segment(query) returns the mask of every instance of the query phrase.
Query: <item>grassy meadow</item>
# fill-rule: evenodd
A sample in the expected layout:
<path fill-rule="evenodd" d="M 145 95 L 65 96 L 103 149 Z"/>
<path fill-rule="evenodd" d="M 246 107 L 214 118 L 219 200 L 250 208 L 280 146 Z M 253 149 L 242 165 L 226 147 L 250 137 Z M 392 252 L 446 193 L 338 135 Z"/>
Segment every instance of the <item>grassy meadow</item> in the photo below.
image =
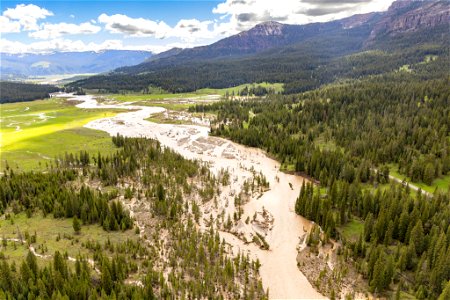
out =
<path fill-rule="evenodd" d="M 114 116 L 119 110 L 80 109 L 63 99 L 53 98 L 28 102 L 0 104 L 0 173 L 8 166 L 14 169 L 27 170 L 40 170 L 57 156 L 62 155 L 66 152 L 77 152 L 81 150 L 85 150 L 95 154 L 100 148 L 102 152 L 114 151 L 114 147 L 109 137 L 106 133 L 89 129 L 82 127 L 92 120 Z M 203 89 L 190 93 L 171 94 L 160 90 L 153 94 L 116 94 L 98 95 L 103 98 L 122 102 L 134 102 L 138 105 L 163 107 L 173 111 L 185 111 L 194 103 L 211 101 L 210 95 L 236 94 L 246 86 L 261 86 L 274 89 L 280 93 L 283 89 L 283 84 L 260 83 L 258 84 L 245 84 L 234 87 L 221 89 Z M 151 121 L 162 122 L 156 119 Z"/>
<path fill-rule="evenodd" d="M 100 148 L 102 152 L 113 151 L 114 147 L 110 138 L 106 133 L 82 127 L 89 122 L 101 118 L 110 117 L 118 113 L 118 110 L 80 109 L 62 99 L 53 98 L 28 102 L 5 104 L 1 104 L 0 129 L 1 170 L 3 171 L 7 163 L 12 168 L 18 168 L 22 170 L 32 170 L 41 169 L 54 158 L 67 152 L 76 152 L 82 150 L 92 151 L 96 153 Z"/>
<path fill-rule="evenodd" d="M 254 87 L 259 86 L 267 88 L 271 88 L 275 90 L 275 92 L 281 93 L 283 90 L 283 83 L 269 83 L 265 82 L 263 83 L 257 83 L 243 84 L 238 86 L 227 88 L 218 89 L 210 88 L 206 88 L 200 89 L 194 92 L 188 93 L 177 93 L 179 94 L 168 93 L 162 90 L 158 90 L 158 91 L 154 93 L 144 94 L 137 93 L 121 94 L 108 94 L 104 96 L 108 99 L 111 99 L 122 102 L 133 102 L 137 101 L 148 102 L 148 103 L 156 101 L 159 104 L 163 104 L 167 101 L 170 102 L 170 100 L 179 100 L 187 98 L 191 98 L 200 99 L 207 96 L 214 95 L 218 95 L 223 96 L 227 94 L 227 93 L 231 95 L 233 92 L 237 95 L 239 91 L 240 91 L 246 87 Z M 166 101 L 160 102 L 162 100 Z"/>
<path fill-rule="evenodd" d="M 57 251 L 62 253 L 67 252 L 68 256 L 75 257 L 79 254 L 92 257 L 92 251 L 82 246 L 89 241 L 97 241 L 102 245 L 109 240 L 113 243 L 118 243 L 126 241 L 127 239 L 138 240 L 139 235 L 135 233 L 133 229 L 126 231 L 114 231 L 108 232 L 98 225 L 83 225 L 79 234 L 75 234 L 72 224 L 72 219 L 56 219 L 50 215 L 43 217 L 41 213 L 36 213 L 29 219 L 24 212 L 16 215 L 13 214 L 9 219 L 0 219 L 0 238 L 3 244 L 2 252 L 8 260 L 15 261 L 17 265 L 25 258 L 29 250 L 26 244 L 26 235 L 33 236 L 36 232 L 36 243 L 31 243 L 37 253 L 43 255 L 52 255 Z M 38 258 L 42 264 L 48 263 L 48 259 Z M 10 240 L 11 239 L 23 239 L 24 244 Z M 7 244 L 5 248 L 4 243 Z"/>
<path fill-rule="evenodd" d="M 432 185 L 428 185 L 422 182 L 414 182 L 407 176 L 398 172 L 398 166 L 395 164 L 390 164 L 389 167 L 389 171 L 392 176 L 397 178 L 401 180 L 405 180 L 415 185 L 423 190 L 428 192 L 430 193 L 434 193 L 436 189 L 439 191 L 444 192 L 449 191 L 450 187 L 450 173 L 445 176 L 438 178 L 433 181 Z"/>
<path fill-rule="evenodd" d="M 230 95 L 234 92 L 235 95 L 237 95 L 239 91 L 245 88 L 246 87 L 259 86 L 267 88 L 271 88 L 275 90 L 275 92 L 279 93 L 283 92 L 283 83 L 270 83 L 265 82 L 261 83 L 243 84 L 238 86 L 227 88 L 220 89 L 208 88 L 200 89 L 196 91 L 196 93 L 201 94 L 209 94 L 226 95 L 227 92 Z"/>

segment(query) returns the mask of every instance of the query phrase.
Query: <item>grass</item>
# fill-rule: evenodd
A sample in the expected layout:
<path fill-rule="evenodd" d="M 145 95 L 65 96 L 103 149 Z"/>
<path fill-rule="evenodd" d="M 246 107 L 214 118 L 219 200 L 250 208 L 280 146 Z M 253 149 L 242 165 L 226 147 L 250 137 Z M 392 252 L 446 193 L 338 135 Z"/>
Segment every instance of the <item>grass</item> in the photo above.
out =
<path fill-rule="evenodd" d="M 428 63 L 434 61 L 438 59 L 438 56 L 436 55 L 426 55 L 424 60 L 423 63 Z"/>
<path fill-rule="evenodd" d="M 26 82 L 34 83 L 38 84 L 43 83 L 54 84 L 58 84 L 60 85 L 87 78 L 96 75 L 96 73 L 87 73 L 83 74 L 64 74 L 46 75 L 36 76 L 30 77 L 26 79 Z"/>
<path fill-rule="evenodd" d="M 407 300 L 415 300 L 417 299 L 414 295 L 407 293 L 403 291 L 401 291 L 400 294 L 400 299 Z"/>
<path fill-rule="evenodd" d="M 320 186 L 319 189 L 319 195 L 327 195 L 328 193 L 328 188 L 326 187 Z"/>
<path fill-rule="evenodd" d="M 121 102 L 134 102 L 135 105 L 164 107 L 169 110 L 180 111 L 184 111 L 194 104 L 192 101 L 188 101 L 187 99 L 192 98 L 198 97 L 200 95 L 192 94 L 127 94 L 123 95 L 119 94 L 112 94 L 104 96 L 105 98 Z M 186 99 L 184 102 L 183 99 Z"/>
<path fill-rule="evenodd" d="M 356 219 L 352 219 L 352 220 L 343 226 L 340 227 L 340 230 L 345 239 L 353 241 L 357 241 L 364 230 L 364 224 L 363 222 Z"/>
<path fill-rule="evenodd" d="M 280 165 L 280 171 L 285 172 L 294 172 L 295 170 L 295 164 L 287 163 Z"/>
<path fill-rule="evenodd" d="M 243 84 L 238 86 L 227 88 L 218 89 L 210 88 L 206 88 L 197 90 L 196 93 L 201 94 L 211 94 L 226 95 L 227 93 L 231 95 L 234 92 L 235 95 L 237 95 L 239 91 L 240 91 L 246 87 L 257 86 L 259 86 L 267 88 L 271 88 L 275 90 L 275 92 L 279 93 L 283 92 L 284 88 L 283 87 L 283 83 L 272 83 L 262 82 L 264 83 L 259 83 Z"/>
<path fill-rule="evenodd" d="M 108 99 L 111 99 L 122 102 L 148 101 L 164 100 L 190 98 L 197 97 L 200 95 L 196 93 L 182 93 L 178 94 L 164 93 L 160 93 L 158 94 L 109 94 L 104 96 Z M 203 94 L 201 95 L 205 95 L 207 94 Z"/>
<path fill-rule="evenodd" d="M 106 98 L 113 99 L 117 101 L 125 102 L 132 101 L 150 101 L 178 99 L 189 98 L 197 98 L 201 96 L 213 95 L 226 95 L 227 93 L 231 95 L 233 92 L 237 95 L 239 91 L 240 91 L 246 87 L 257 86 L 274 89 L 276 92 L 280 93 L 284 91 L 283 83 L 270 83 L 265 82 L 261 83 L 254 83 L 244 84 L 228 88 L 214 89 L 216 88 L 205 88 L 197 90 L 193 92 L 187 93 L 168 93 L 162 90 L 156 93 L 144 94 L 131 93 L 129 94 L 111 94 L 105 95 Z"/>
<path fill-rule="evenodd" d="M 405 180 L 404 179 L 408 182 L 417 186 L 423 190 L 428 192 L 430 193 L 434 193 L 436 189 L 441 192 L 445 192 L 449 191 L 450 185 L 450 174 L 448 174 L 439 178 L 435 179 L 432 184 L 433 185 L 428 185 L 422 182 L 415 182 L 411 181 L 411 178 L 398 172 L 398 165 L 394 164 L 390 164 L 388 165 L 389 167 L 390 175 L 397 178 L 401 180 Z"/>
<path fill-rule="evenodd" d="M 135 102 L 136 105 L 140 105 L 164 107 L 169 110 L 180 111 L 186 110 L 195 103 L 192 101 L 188 101 L 195 99 L 195 102 L 201 101 L 210 102 L 207 98 L 203 98 L 209 95 L 219 95 L 223 96 L 227 94 L 232 94 L 233 92 L 237 95 L 239 91 L 248 86 L 260 86 L 273 89 L 279 93 L 283 91 L 283 83 L 271 83 L 263 82 L 265 83 L 251 84 L 245 84 L 233 87 L 220 89 L 206 88 L 197 90 L 197 91 L 189 93 L 168 93 L 162 90 L 158 90 L 157 92 L 148 94 L 128 93 L 130 94 L 109 94 L 103 95 L 104 98 L 121 102 Z M 185 99 L 187 101 L 179 101 Z"/>
<path fill-rule="evenodd" d="M 319 137 L 314 140 L 314 144 L 315 144 L 322 150 L 330 151 L 334 151 L 338 149 L 338 148 L 342 150 L 340 151 L 343 151 L 343 149 L 339 148 L 332 139 L 328 139 L 328 142 L 323 135 L 320 135 Z"/>
<path fill-rule="evenodd" d="M 99 225 L 83 225 L 79 234 L 75 236 L 72 224 L 72 219 L 55 219 L 50 215 L 44 218 L 40 213 L 35 213 L 30 219 L 23 212 L 12 217 L 13 221 L 2 219 L 0 221 L 0 239 L 18 238 L 19 231 L 25 241 L 25 231 L 32 235 L 36 232 L 37 236 L 36 243 L 32 244 L 38 254 L 52 255 L 57 251 L 63 253 L 67 251 L 67 255 L 75 258 L 78 254 L 87 255 L 92 258 L 92 252 L 81 245 L 89 240 L 94 241 L 98 241 L 102 246 L 108 239 L 113 243 L 123 242 L 129 239 L 136 240 L 140 237 L 134 233 L 134 230 L 111 232 L 104 231 Z M 28 248 L 16 241 L 16 248 L 13 241 L 9 241 L 6 249 L 1 247 L 3 253 L 8 261 L 14 261 L 19 264 L 28 252 Z M 57 241 L 58 234 L 61 238 Z M 41 249 L 47 249 L 43 253 Z"/>
<path fill-rule="evenodd" d="M 101 118 L 114 116 L 119 110 L 80 109 L 68 103 L 63 99 L 47 99 L 28 102 L 5 104 L 1 104 L 0 129 L 1 171 L 5 168 L 7 160 L 9 166 L 23 170 L 33 170 L 42 169 L 45 163 L 59 155 L 69 152 L 75 152 L 81 150 L 85 150 L 96 153 L 100 149 L 104 152 L 112 152 L 115 148 L 110 138 L 106 133 L 89 129 L 83 127 L 86 123 Z"/>
<path fill-rule="evenodd" d="M 409 64 L 406 64 L 402 66 L 399 68 L 399 71 L 403 71 L 406 72 L 411 73 L 412 71 Z"/>

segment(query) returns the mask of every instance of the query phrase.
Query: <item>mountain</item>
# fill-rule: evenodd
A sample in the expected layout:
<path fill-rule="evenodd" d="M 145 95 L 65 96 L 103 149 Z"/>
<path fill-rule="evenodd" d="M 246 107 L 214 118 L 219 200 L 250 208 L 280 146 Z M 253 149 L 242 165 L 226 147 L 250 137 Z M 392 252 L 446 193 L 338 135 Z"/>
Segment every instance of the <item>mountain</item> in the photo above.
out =
<path fill-rule="evenodd" d="M 357 77 L 393 71 L 405 65 L 416 64 L 431 55 L 442 60 L 448 59 L 448 41 L 450 40 L 449 1 L 395 1 L 386 12 L 355 15 L 344 19 L 323 23 L 315 23 L 303 25 L 290 25 L 273 22 L 262 23 L 249 30 L 224 39 L 210 45 L 182 50 L 176 49 L 160 54 L 158 59 L 151 59 L 135 66 L 119 68 L 107 75 L 96 76 L 71 84 L 77 86 L 115 91 L 124 90 L 132 90 L 139 91 L 150 85 L 158 86 L 172 92 L 185 92 L 205 87 L 221 88 L 251 82 L 259 82 L 264 81 L 285 83 L 285 91 L 295 92 L 311 88 L 340 78 Z M 446 62 L 440 61 L 441 68 Z"/>
<path fill-rule="evenodd" d="M 312 49 L 307 49 L 313 42 L 326 40 L 331 41 L 338 37 L 345 39 L 349 43 L 338 54 L 346 53 L 359 49 L 362 45 L 363 41 L 370 32 L 369 24 L 378 17 L 377 13 L 365 16 L 366 22 L 357 25 L 356 19 L 349 18 L 342 20 L 324 23 L 315 23 L 303 25 L 289 25 L 271 21 L 262 23 L 249 30 L 221 40 L 210 45 L 186 49 L 175 48 L 165 52 L 161 53 L 138 65 L 134 66 L 119 68 L 115 71 L 118 73 L 125 73 L 130 74 L 150 72 L 169 67 L 184 65 L 188 62 L 190 63 L 197 62 L 213 62 L 221 60 L 232 60 L 252 57 L 261 53 L 275 51 L 279 50 L 283 51 L 295 44 L 304 50 L 309 51 Z M 352 38 L 347 38 L 349 31 L 352 35 Z M 354 25 L 350 27 L 344 27 L 350 23 Z M 331 49 L 332 44 L 327 44 L 328 48 Z"/>
<path fill-rule="evenodd" d="M 292 25 L 277 23 L 279 22 L 269 21 L 257 25 L 251 29 L 221 40 L 210 45 L 184 49 L 175 48 L 151 58 L 141 65 L 150 65 L 156 61 L 168 64 L 174 64 L 183 63 L 187 60 L 191 61 L 195 60 L 199 61 L 236 58 L 253 55 L 267 50 L 296 44 L 311 38 L 324 37 L 343 30 L 343 21 L 338 21 L 323 23 L 315 23 L 304 25 Z M 368 19 L 375 17 L 375 14 L 371 14 Z M 123 68 L 118 71 L 124 71 L 128 68 Z"/>
<path fill-rule="evenodd" d="M 99 52 L 90 51 L 88 52 L 59 52 L 48 54 L 13 54 L 1 53 L 1 66 L 0 71 L 3 76 L 9 75 L 22 76 L 36 76 L 43 75 L 66 74 L 99 73 L 113 70 L 119 67 L 138 64 L 152 56 L 151 52 L 143 51 L 121 50 L 107 50 Z"/>
<path fill-rule="evenodd" d="M 450 6 L 448 1 L 419 1 L 408 0 L 404 1 L 397 1 L 392 4 L 388 10 L 375 25 L 364 45 L 370 45 L 374 43 L 378 40 L 384 37 L 390 37 L 394 39 L 406 33 L 413 33 L 423 30 L 440 28 L 448 32 L 449 30 L 450 18 Z"/>
<path fill-rule="evenodd" d="M 185 49 L 174 47 L 176 48 L 170 48 L 172 49 L 153 55 L 144 61 L 146 62 L 149 62 L 154 61 L 172 56 L 176 55 L 182 52 Z"/>

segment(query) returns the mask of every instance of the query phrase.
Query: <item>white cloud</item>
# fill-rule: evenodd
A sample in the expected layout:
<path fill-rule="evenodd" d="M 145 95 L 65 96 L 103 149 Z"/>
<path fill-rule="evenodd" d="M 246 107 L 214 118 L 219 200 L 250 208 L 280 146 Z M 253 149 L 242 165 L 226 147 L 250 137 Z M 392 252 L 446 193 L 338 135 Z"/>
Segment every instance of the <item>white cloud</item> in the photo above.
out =
<path fill-rule="evenodd" d="M 169 35 L 172 37 L 180 38 L 184 41 L 190 42 L 194 42 L 198 40 L 212 38 L 214 37 L 214 32 L 209 30 L 209 25 L 214 22 L 208 21 L 200 21 L 196 19 L 182 19 L 177 23 L 175 27 L 171 30 Z"/>
<path fill-rule="evenodd" d="M 187 42 L 194 42 L 200 39 L 206 39 L 214 37 L 214 33 L 208 27 L 214 22 L 210 21 L 200 21 L 196 19 L 182 19 L 173 27 L 171 27 L 162 21 L 157 22 L 152 20 L 141 18 L 133 18 L 120 14 L 110 15 L 103 14 L 98 17 L 98 22 L 105 24 L 105 29 L 113 33 L 120 33 L 127 36 L 138 37 L 153 37 L 158 39 L 173 38 L 177 38 Z"/>
<path fill-rule="evenodd" d="M 28 44 L 22 43 L 23 42 L 12 41 L 2 38 L 0 41 L 0 52 L 5 53 L 40 53 L 63 52 L 102 51 L 103 50 L 142 50 L 151 51 L 156 53 L 164 51 L 176 46 L 180 46 L 178 44 L 162 45 L 124 45 L 122 40 L 106 40 L 100 43 L 86 43 L 80 40 L 60 39 L 54 39 L 46 41 L 33 42 Z"/>
<path fill-rule="evenodd" d="M 8 18 L 4 16 L 0 16 L 0 32 L 3 33 L 13 33 L 20 32 L 20 23 L 16 21 L 13 21 Z"/>
<path fill-rule="evenodd" d="M 40 27 L 36 24 L 39 19 L 44 19 L 48 16 L 52 16 L 53 14 L 52 12 L 40 7 L 33 4 L 29 4 L 27 5 L 23 4 L 19 4 L 14 8 L 8 8 L 3 12 L 3 16 L 11 20 L 16 20 L 22 27 L 22 29 L 28 31 L 32 30 L 36 30 Z"/>
<path fill-rule="evenodd" d="M 64 35 L 87 34 L 93 34 L 98 33 L 101 29 L 101 27 L 92 24 L 88 22 L 82 23 L 78 25 L 76 24 L 70 24 L 62 22 L 57 24 L 48 24 L 50 23 L 43 24 L 39 30 L 34 32 L 29 33 L 30 37 L 41 39 L 47 39 L 56 38 Z"/>
<path fill-rule="evenodd" d="M 125 15 L 117 14 L 109 16 L 105 14 L 101 14 L 98 18 L 98 22 L 105 24 L 105 28 L 109 31 L 113 33 L 121 33 L 132 36 L 139 36 L 146 37 L 150 36 L 155 37 L 160 39 L 165 38 L 171 29 L 166 23 L 162 21 L 158 22 L 142 18 L 131 18 Z"/>
<path fill-rule="evenodd" d="M 217 34 L 228 35 L 237 33 L 241 31 L 250 29 L 259 23 L 267 21 L 276 21 L 289 24 L 304 24 L 314 22 L 324 22 L 347 17 L 356 14 L 386 10 L 394 0 L 290 0 L 274 1 L 272 0 L 227 0 L 224 2 L 220 3 L 213 9 L 213 13 L 220 15 L 221 20 L 228 18 L 227 22 L 222 21 L 215 24 L 215 30 Z"/>
<path fill-rule="evenodd" d="M 393 0 L 246 0 L 224 0 L 211 10 L 215 15 L 213 21 L 202 21 L 195 19 L 180 19 L 173 28 L 163 21 L 158 21 L 142 18 L 134 18 L 121 14 L 108 15 L 104 13 L 94 20 L 79 24 L 60 23 L 56 24 L 45 23 L 38 25 L 39 21 L 54 14 L 50 11 L 32 4 L 21 4 L 13 8 L 6 9 L 0 17 L 0 32 L 5 33 L 27 31 L 30 37 L 48 40 L 26 43 L 1 39 L 1 51 L 11 53 L 40 53 L 56 51 L 97 51 L 107 49 L 149 50 L 155 52 L 165 51 L 173 47 L 192 47 L 211 43 L 219 39 L 251 28 L 260 22 L 269 21 L 276 21 L 289 24 L 303 24 L 313 22 L 323 22 L 346 17 L 354 14 L 386 10 Z M 126 37 L 147 37 L 159 39 L 169 39 L 165 43 L 156 41 L 156 45 L 124 45 L 124 41 L 116 39 L 108 40 L 97 43 L 87 43 L 81 40 L 63 39 L 63 35 L 96 34 L 100 32 L 101 26 L 110 33 L 121 34 Z"/>

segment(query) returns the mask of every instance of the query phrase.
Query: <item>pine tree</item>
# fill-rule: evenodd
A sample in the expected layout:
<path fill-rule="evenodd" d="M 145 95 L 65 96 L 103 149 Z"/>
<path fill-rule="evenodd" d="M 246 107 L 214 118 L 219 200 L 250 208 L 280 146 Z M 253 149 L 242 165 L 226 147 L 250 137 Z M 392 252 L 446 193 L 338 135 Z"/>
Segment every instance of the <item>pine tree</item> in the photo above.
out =
<path fill-rule="evenodd" d="M 101 285 L 105 292 L 109 295 L 111 292 L 113 287 L 113 283 L 108 265 L 108 264 L 106 261 L 106 259 L 103 260 L 101 271 Z"/>
<path fill-rule="evenodd" d="M 373 274 L 372 279 L 370 282 L 370 286 L 372 291 L 377 293 L 378 292 L 382 292 L 384 288 L 384 281 L 385 283 L 384 274 L 384 260 L 382 256 L 383 255 L 380 255 L 377 260 L 374 266 Z"/>
<path fill-rule="evenodd" d="M 77 217 L 78 216 L 74 216 L 72 225 L 74 230 L 76 234 L 79 234 L 81 230 L 81 226 L 80 222 Z"/>
<path fill-rule="evenodd" d="M 410 239 L 409 244 L 414 244 L 416 251 L 416 256 L 420 256 L 423 251 L 424 241 L 424 233 L 423 229 L 422 222 L 423 221 L 419 220 L 412 230 L 410 235 Z"/>

